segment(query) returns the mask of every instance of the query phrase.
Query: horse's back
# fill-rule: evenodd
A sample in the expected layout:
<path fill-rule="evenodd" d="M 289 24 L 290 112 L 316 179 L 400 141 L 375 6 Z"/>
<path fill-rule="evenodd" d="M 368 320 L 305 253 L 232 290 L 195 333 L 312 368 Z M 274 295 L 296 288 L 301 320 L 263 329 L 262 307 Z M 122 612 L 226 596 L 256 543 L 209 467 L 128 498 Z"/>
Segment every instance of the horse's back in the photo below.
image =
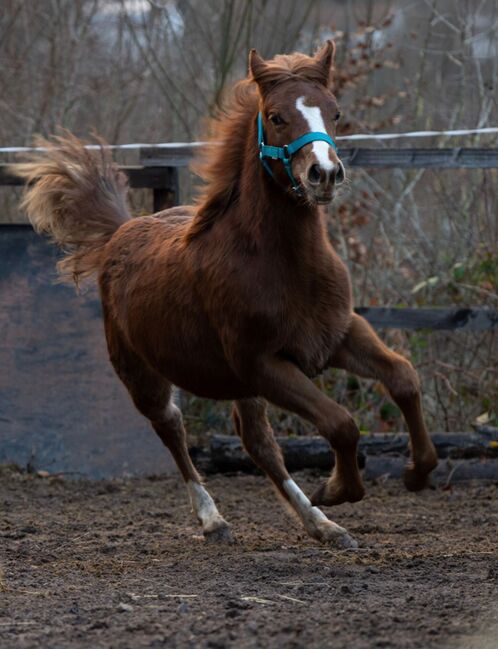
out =
<path fill-rule="evenodd" d="M 128 295 L 133 288 L 144 290 L 157 286 L 157 280 L 172 270 L 183 257 L 182 243 L 194 214 L 194 208 L 190 206 L 179 206 L 148 216 L 136 217 L 122 225 L 114 234 L 107 244 L 103 256 L 99 274 L 99 283 L 101 288 L 103 299 L 110 298 L 118 299 L 125 291 Z"/>
<path fill-rule="evenodd" d="M 182 223 L 185 224 L 191 221 L 195 213 L 195 208 L 191 205 L 184 205 L 180 206 L 177 206 L 154 213 L 148 218 L 155 218 L 162 221 L 166 221 L 170 224 Z"/>
<path fill-rule="evenodd" d="M 194 206 L 178 206 L 149 215 L 134 218 L 122 225 L 114 234 L 106 246 L 106 252 L 103 262 L 103 268 L 108 265 L 110 260 L 118 256 L 120 260 L 130 262 L 131 266 L 140 259 L 145 257 L 152 261 L 159 248 L 163 254 L 169 249 L 171 241 L 177 241 L 182 238 L 189 226 L 194 215 Z"/>

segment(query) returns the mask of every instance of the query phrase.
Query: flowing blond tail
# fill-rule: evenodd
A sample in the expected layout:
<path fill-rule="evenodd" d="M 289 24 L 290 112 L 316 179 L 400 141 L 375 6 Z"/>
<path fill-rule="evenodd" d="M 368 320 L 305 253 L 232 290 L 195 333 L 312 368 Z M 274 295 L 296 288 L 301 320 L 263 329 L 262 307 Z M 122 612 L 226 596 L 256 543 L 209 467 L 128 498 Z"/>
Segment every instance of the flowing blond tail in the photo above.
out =
<path fill-rule="evenodd" d="M 127 177 L 114 163 L 109 152 L 99 140 L 99 150 L 88 150 L 83 142 L 67 131 L 63 134 L 50 140 L 38 138 L 35 144 L 45 150 L 31 154 L 27 161 L 14 166 L 12 171 L 28 182 L 22 203 L 35 230 L 40 233 L 47 234 L 65 251 L 65 257 L 56 265 L 63 280 L 72 280 L 77 286 L 79 280 L 97 271 L 104 246 L 120 226 L 131 218 L 127 202 Z"/>

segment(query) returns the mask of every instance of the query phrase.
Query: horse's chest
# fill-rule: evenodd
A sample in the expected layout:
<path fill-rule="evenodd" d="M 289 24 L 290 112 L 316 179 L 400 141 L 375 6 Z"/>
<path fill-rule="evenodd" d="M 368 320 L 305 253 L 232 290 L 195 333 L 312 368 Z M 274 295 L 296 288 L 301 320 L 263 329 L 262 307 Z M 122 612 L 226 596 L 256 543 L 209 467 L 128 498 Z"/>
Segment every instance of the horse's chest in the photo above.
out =
<path fill-rule="evenodd" d="M 329 364 L 334 351 L 341 342 L 349 326 L 351 312 L 349 307 L 338 306 L 334 309 L 310 309 L 305 313 L 301 313 L 301 317 L 289 319 L 284 343 L 280 353 L 294 362 L 307 375 L 311 377 L 315 376 L 322 372 Z"/>
<path fill-rule="evenodd" d="M 313 268 L 307 272 L 291 274 L 281 277 L 280 291 L 275 290 L 275 301 L 276 309 L 270 319 L 272 323 L 270 341 L 277 344 L 277 353 L 293 362 L 308 376 L 315 376 L 329 366 L 331 357 L 343 339 L 349 327 L 352 310 L 351 289 L 347 270 L 340 260 L 332 256 L 321 268 Z"/>

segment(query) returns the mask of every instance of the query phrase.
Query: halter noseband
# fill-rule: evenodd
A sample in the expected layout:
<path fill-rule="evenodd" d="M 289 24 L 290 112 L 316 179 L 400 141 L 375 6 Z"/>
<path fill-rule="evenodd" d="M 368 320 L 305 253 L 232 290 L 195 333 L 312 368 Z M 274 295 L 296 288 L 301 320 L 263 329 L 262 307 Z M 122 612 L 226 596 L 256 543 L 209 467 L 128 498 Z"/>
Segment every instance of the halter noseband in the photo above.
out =
<path fill-rule="evenodd" d="M 301 194 L 301 189 L 292 172 L 291 164 L 293 155 L 303 147 L 308 144 L 315 141 L 323 141 L 328 143 L 337 153 L 338 149 L 333 139 L 326 132 L 309 132 L 296 139 L 289 144 L 282 147 L 278 147 L 264 144 L 264 133 L 262 113 L 259 111 L 257 120 L 258 132 L 258 136 L 259 156 L 263 166 L 269 175 L 274 178 L 273 173 L 269 164 L 264 158 L 270 158 L 274 160 L 282 160 L 283 164 L 292 184 L 292 188 L 297 194 Z"/>

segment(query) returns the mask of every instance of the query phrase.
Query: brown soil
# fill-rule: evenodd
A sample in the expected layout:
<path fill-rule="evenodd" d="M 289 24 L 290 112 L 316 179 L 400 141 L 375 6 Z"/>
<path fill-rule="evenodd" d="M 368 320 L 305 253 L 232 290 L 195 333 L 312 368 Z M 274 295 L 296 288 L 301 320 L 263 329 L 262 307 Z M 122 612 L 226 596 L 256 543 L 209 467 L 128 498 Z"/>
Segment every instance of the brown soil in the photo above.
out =
<path fill-rule="evenodd" d="M 364 502 L 335 508 L 334 519 L 349 529 L 363 545 L 358 551 L 338 551 L 309 540 L 283 511 L 264 477 L 241 475 L 209 478 L 209 486 L 226 518 L 231 522 L 239 543 L 230 547 L 205 545 L 189 511 L 184 488 L 178 478 L 83 482 L 34 477 L 5 470 L 0 477 L 0 555 L 4 573 L 0 596 L 0 645 L 2 649 L 41 647 L 50 649 L 172 647 L 302 648 L 326 647 L 360 649 L 373 647 L 491 649 L 498 647 L 498 486 L 459 486 L 451 491 L 434 490 L 415 495 L 406 493 L 396 482 L 370 486 Z M 304 473 L 296 477 L 309 492 L 317 484 L 318 476 Z"/>

